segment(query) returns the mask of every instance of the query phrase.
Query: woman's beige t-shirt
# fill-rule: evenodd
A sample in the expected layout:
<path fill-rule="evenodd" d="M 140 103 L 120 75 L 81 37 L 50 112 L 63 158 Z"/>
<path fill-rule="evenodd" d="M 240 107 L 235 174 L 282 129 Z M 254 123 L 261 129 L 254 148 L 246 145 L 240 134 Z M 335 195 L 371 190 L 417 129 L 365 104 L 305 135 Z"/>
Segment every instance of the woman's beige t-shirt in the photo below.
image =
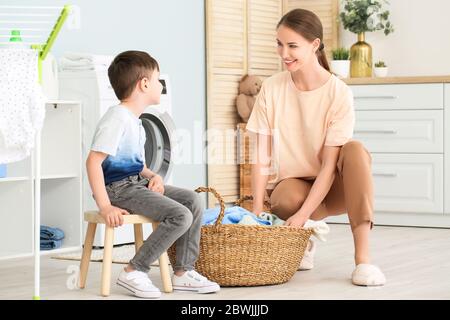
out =
<path fill-rule="evenodd" d="M 342 146 L 352 138 L 354 123 L 353 95 L 350 89 L 343 81 L 332 75 L 324 85 L 311 91 L 300 91 L 296 87 L 288 70 L 274 75 L 264 81 L 247 124 L 247 130 L 272 136 L 272 166 L 273 170 L 267 188 L 272 189 L 275 184 L 284 179 L 292 177 L 311 179 L 317 177 L 321 167 L 321 154 L 324 146 Z"/>

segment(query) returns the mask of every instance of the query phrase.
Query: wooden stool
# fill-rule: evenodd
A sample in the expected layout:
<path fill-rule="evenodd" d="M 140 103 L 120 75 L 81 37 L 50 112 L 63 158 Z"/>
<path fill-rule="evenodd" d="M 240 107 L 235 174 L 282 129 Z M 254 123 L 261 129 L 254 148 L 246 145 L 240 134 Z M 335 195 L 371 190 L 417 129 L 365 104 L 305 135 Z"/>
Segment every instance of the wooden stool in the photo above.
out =
<path fill-rule="evenodd" d="M 106 296 L 110 294 L 111 271 L 112 261 L 112 253 L 114 238 L 114 228 L 106 225 L 105 221 L 98 211 L 90 211 L 84 213 L 84 220 L 88 222 L 88 226 L 80 266 L 80 278 L 79 287 L 84 288 L 85 287 L 87 275 L 97 224 L 105 224 L 105 230 L 104 249 L 102 269 L 101 290 L 101 295 Z M 156 229 L 159 223 L 141 215 L 131 214 L 129 215 L 123 215 L 124 224 L 134 224 L 135 246 L 136 253 L 143 243 L 143 232 L 142 223 L 151 223 L 154 231 Z M 159 258 L 159 265 L 163 286 L 163 291 L 169 293 L 173 291 L 170 274 L 168 257 L 165 251 Z"/>

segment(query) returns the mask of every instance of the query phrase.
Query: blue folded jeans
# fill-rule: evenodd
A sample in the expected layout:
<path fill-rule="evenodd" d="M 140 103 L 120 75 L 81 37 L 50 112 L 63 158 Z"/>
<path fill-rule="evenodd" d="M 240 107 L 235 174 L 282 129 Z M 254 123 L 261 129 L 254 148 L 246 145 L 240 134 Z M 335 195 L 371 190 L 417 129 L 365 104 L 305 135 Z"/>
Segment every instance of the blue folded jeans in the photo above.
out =
<path fill-rule="evenodd" d="M 64 237 L 65 236 L 63 231 L 60 229 L 42 225 L 40 227 L 40 239 L 43 240 L 62 240 Z"/>
<path fill-rule="evenodd" d="M 40 242 L 40 249 L 43 250 L 49 250 L 61 248 L 62 244 L 62 240 L 45 240 L 41 239 Z"/>

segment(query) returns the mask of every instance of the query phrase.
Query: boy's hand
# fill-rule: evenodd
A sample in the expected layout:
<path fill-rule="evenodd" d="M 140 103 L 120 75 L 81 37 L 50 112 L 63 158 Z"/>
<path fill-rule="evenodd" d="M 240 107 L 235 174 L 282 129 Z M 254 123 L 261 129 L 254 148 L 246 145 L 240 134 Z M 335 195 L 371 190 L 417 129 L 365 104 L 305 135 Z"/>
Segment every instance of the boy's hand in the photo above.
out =
<path fill-rule="evenodd" d="M 161 194 L 164 194 L 164 183 L 162 177 L 156 174 L 156 175 L 153 176 L 148 185 L 148 189 Z"/>
<path fill-rule="evenodd" d="M 129 215 L 129 212 L 116 206 L 110 205 L 106 207 L 105 207 L 100 210 L 100 215 L 105 219 L 107 226 L 111 227 L 115 227 L 122 226 L 123 224 L 123 219 L 122 215 Z"/>

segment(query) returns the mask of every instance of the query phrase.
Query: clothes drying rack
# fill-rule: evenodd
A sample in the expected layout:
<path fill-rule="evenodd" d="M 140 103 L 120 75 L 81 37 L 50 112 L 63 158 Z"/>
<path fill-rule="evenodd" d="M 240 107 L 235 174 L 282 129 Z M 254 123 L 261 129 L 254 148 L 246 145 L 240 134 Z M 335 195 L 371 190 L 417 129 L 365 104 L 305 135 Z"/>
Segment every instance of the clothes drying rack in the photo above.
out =
<path fill-rule="evenodd" d="M 0 45 L 11 45 L 13 41 L 20 40 L 20 43 L 38 51 L 38 67 L 39 83 L 42 83 L 42 62 L 50 51 L 63 25 L 69 17 L 69 28 L 75 29 L 79 27 L 79 11 L 77 7 L 70 5 L 65 5 L 61 7 L 49 6 L 26 6 L 0 5 Z M 41 130 L 39 129 L 35 137 L 35 151 L 32 157 L 32 162 L 34 166 L 34 206 L 33 210 L 34 222 L 34 257 L 35 261 L 34 270 L 34 291 L 33 300 L 40 300 L 40 238 L 41 172 Z M 18 30 L 21 32 L 12 34 L 11 30 Z"/>

